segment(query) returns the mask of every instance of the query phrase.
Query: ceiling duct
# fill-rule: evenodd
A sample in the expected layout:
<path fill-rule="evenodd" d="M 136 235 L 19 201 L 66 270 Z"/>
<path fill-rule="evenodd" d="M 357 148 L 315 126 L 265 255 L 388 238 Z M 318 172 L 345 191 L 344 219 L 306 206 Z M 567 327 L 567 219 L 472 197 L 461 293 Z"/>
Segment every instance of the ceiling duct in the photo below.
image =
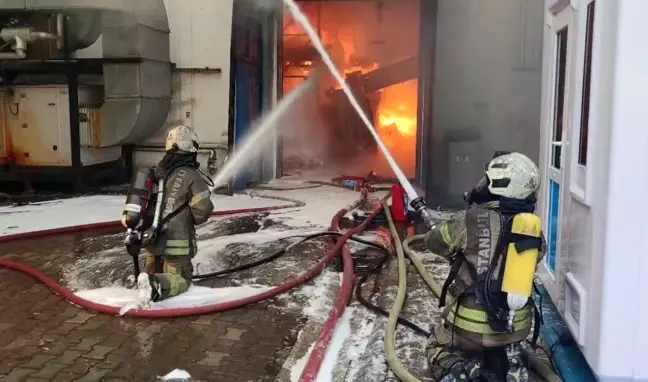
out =
<path fill-rule="evenodd" d="M 103 66 L 105 97 L 101 112 L 101 147 L 138 143 L 159 132 L 167 119 L 172 95 L 168 17 L 163 0 L 0 0 L 0 12 L 14 12 L 22 10 L 26 12 L 45 11 L 59 12 L 69 16 L 69 33 L 68 38 L 71 48 L 78 50 L 100 45 L 99 57 L 108 60 Z M 123 60 L 136 57 L 142 60 Z"/>

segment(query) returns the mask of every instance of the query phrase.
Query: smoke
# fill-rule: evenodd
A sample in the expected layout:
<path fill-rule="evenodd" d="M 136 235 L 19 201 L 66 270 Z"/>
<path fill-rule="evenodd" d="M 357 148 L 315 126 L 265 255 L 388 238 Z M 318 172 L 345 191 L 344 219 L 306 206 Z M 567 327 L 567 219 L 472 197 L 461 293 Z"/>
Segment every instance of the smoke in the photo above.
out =
<path fill-rule="evenodd" d="M 418 28 L 419 1 L 379 2 L 349 1 L 324 2 L 316 1 L 300 1 L 299 6 L 317 31 L 334 64 L 343 72 L 365 112 L 369 115 L 381 138 L 399 165 L 409 177 L 413 175 L 415 166 L 418 80 L 414 78 L 406 82 L 396 82 L 377 91 L 364 93 L 361 82 L 364 75 L 410 58 L 417 59 L 419 43 Z M 313 93 L 303 98 L 291 113 L 290 125 L 284 131 L 284 170 L 299 167 L 310 170 L 317 165 L 328 167 L 343 167 L 345 172 L 363 175 L 374 169 L 384 176 L 391 176 L 392 172 L 383 154 L 375 147 L 373 139 L 345 96 L 339 90 L 337 95 L 331 95 L 340 85 L 323 67 L 322 74 Z M 323 64 L 300 24 L 294 21 L 290 12 L 284 12 L 283 29 L 283 81 L 284 93 L 298 84 L 303 76 Z"/>

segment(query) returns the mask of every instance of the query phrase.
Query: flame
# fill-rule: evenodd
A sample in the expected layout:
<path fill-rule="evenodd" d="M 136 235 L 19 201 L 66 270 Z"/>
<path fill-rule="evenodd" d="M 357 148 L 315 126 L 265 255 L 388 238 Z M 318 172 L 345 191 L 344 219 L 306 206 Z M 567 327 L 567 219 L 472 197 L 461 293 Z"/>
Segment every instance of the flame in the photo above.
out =
<path fill-rule="evenodd" d="M 410 176 L 414 174 L 415 168 L 418 94 L 418 80 L 415 79 L 393 85 L 379 91 L 380 95 L 378 104 L 374 111 L 374 118 L 376 131 L 404 172 Z M 393 62 L 398 60 L 388 54 L 373 47 L 363 32 L 362 27 L 369 33 L 368 23 L 349 24 L 329 18 L 318 23 L 318 11 L 316 6 L 306 6 L 311 3 L 304 3 L 304 10 L 312 23 L 321 26 L 319 30 L 321 39 L 339 70 L 347 77 L 351 75 L 366 74 L 382 67 L 379 57 L 389 57 Z M 296 23 L 289 23 L 284 19 L 284 34 L 301 35 L 305 33 Z M 311 71 L 315 63 L 307 61 L 299 63 L 299 69 L 293 64 L 292 71 L 303 73 Z M 388 169 L 385 158 L 380 153 L 377 158 L 372 158 L 368 160 L 377 160 L 375 169 Z M 331 86 L 337 89 L 342 88 L 335 82 L 328 82 L 327 86 Z"/>
<path fill-rule="evenodd" d="M 371 64 L 360 66 L 362 65 L 356 65 L 348 67 L 343 68 L 343 71 L 345 75 L 347 75 L 358 72 L 361 72 L 361 74 L 365 74 L 379 68 L 379 65 L 376 63 L 371 63 Z"/>

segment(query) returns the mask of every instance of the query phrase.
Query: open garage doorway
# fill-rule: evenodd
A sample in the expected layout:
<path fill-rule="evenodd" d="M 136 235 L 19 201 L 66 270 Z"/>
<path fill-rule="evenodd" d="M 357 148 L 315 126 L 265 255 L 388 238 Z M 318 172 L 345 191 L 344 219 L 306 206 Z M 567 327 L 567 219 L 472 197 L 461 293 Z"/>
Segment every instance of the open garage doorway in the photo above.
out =
<path fill-rule="evenodd" d="M 417 169 L 417 134 L 419 102 L 419 72 L 420 0 L 389 1 L 369 0 L 345 1 L 299 1 L 300 6 L 318 33 L 328 51 L 387 147 L 408 177 L 415 178 Z M 311 93 L 301 99 L 283 130 L 281 167 L 284 175 L 312 174 L 317 177 L 338 174 L 364 176 L 373 171 L 381 178 L 392 178 L 393 174 L 369 132 L 334 79 L 325 67 L 301 26 L 286 12 L 283 17 L 282 58 L 282 91 L 285 95 L 316 72 L 316 85 Z"/>

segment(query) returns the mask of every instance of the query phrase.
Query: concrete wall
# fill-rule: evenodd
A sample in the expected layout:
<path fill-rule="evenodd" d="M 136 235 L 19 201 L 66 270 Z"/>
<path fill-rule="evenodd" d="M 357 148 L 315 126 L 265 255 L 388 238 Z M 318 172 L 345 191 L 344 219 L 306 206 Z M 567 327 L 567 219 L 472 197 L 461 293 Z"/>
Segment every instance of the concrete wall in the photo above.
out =
<path fill-rule="evenodd" d="M 173 75 L 173 99 L 171 109 L 164 129 L 157 135 L 143 142 L 143 146 L 164 146 L 164 141 L 169 128 L 178 124 L 185 124 L 195 129 L 201 140 L 201 147 L 208 149 L 213 148 L 217 150 L 220 164 L 224 158 L 228 141 L 229 106 L 230 90 L 230 61 L 232 26 L 233 0 L 195 0 L 187 1 L 165 0 L 170 26 L 171 61 L 176 64 L 178 69 Z M 148 150 L 136 152 L 134 162 L 136 166 L 152 165 L 160 159 L 161 153 Z M 210 71 L 198 72 L 190 69 L 221 69 L 220 73 Z"/>
<path fill-rule="evenodd" d="M 461 202 L 462 193 L 475 184 L 483 172 L 483 164 L 490 159 L 495 150 L 513 150 L 522 152 L 537 160 L 540 128 L 541 70 L 542 58 L 543 2 L 536 0 L 439 0 L 438 8 L 432 124 L 429 149 L 430 161 L 427 171 L 429 205 L 449 205 Z"/>

